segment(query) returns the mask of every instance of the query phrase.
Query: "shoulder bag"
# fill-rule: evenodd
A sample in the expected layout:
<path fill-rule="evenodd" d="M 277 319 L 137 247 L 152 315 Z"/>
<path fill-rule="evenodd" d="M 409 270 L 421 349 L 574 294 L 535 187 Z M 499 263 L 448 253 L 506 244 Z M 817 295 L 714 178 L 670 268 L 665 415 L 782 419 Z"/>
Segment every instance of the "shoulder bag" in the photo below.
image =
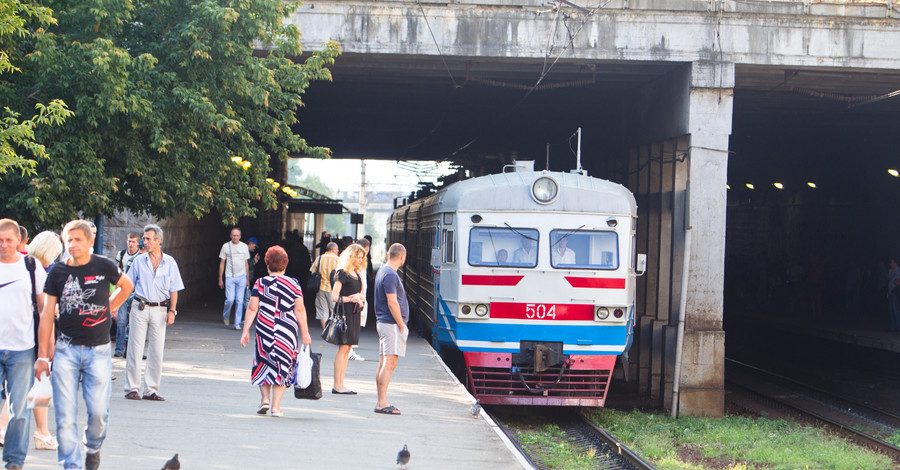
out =
<path fill-rule="evenodd" d="M 347 326 L 343 303 L 339 302 L 335 302 L 334 310 L 327 320 L 322 335 L 323 340 L 331 344 L 338 345 L 342 345 L 347 330 Z"/>
<path fill-rule="evenodd" d="M 320 288 L 321 282 L 321 274 L 319 271 L 319 267 L 321 260 L 321 255 L 316 262 L 316 269 L 312 274 L 306 286 L 308 292 L 313 293 L 317 292 Z"/>

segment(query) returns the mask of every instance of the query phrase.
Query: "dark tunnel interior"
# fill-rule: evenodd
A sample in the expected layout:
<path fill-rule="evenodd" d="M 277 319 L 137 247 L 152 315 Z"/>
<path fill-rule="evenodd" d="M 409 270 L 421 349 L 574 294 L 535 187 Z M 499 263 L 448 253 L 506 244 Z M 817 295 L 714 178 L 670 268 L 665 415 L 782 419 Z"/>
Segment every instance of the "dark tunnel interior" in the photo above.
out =
<path fill-rule="evenodd" d="M 737 67 L 728 171 L 726 246 L 725 319 L 758 312 L 806 314 L 821 308 L 823 315 L 870 315 L 876 328 L 888 323 L 883 300 L 888 257 L 900 251 L 900 219 L 897 214 L 900 179 L 887 171 L 900 168 L 900 156 L 896 150 L 900 127 L 900 98 L 884 95 L 900 87 L 900 74 Z M 490 65 L 440 62 L 380 65 L 350 57 L 335 67 L 333 83 L 314 83 L 304 97 L 305 107 L 300 115 L 300 134 L 314 145 L 330 146 L 336 158 L 366 158 L 396 160 L 450 160 L 476 174 L 495 172 L 512 159 L 535 160 L 535 169 L 545 169 L 546 144 L 551 143 L 550 168 L 565 171 L 575 167 L 573 132 L 583 127 L 582 164 L 593 176 L 609 177 L 609 160 L 625 151 L 629 123 L 623 118 L 640 97 L 640 87 L 669 75 L 679 64 L 564 64 L 546 76 L 542 87 L 529 92 L 544 67 L 541 62 L 507 62 Z"/>

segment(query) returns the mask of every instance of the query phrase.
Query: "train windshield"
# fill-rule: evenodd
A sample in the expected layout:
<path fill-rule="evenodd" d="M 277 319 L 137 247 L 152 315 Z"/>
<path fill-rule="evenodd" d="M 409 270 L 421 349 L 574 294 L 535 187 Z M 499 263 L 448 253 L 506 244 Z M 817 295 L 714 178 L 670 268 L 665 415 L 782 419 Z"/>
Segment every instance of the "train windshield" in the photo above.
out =
<path fill-rule="evenodd" d="M 473 266 L 508 267 L 535 267 L 538 259 L 537 255 L 539 235 L 538 230 L 529 228 L 473 228 L 470 233 L 469 240 L 468 263 Z"/>
<path fill-rule="evenodd" d="M 618 269 L 619 265 L 618 246 L 617 232 L 612 231 L 558 230 L 553 230 L 550 235 L 551 245 L 551 264 L 554 268 L 567 269 L 590 269 L 613 270 Z"/>

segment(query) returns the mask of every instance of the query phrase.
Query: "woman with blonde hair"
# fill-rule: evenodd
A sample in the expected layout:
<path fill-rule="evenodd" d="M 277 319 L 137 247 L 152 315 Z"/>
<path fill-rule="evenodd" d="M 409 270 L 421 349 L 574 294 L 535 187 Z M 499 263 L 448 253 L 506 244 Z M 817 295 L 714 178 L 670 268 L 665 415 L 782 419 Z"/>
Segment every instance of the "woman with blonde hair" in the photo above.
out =
<path fill-rule="evenodd" d="M 358 344 L 360 331 L 360 317 L 365 301 L 363 290 L 363 284 L 365 280 L 366 256 L 364 248 L 357 244 L 351 244 L 341 253 L 336 271 L 333 280 L 332 298 L 336 310 L 342 308 L 346 319 L 347 329 L 334 360 L 334 382 L 332 393 L 337 394 L 355 395 L 357 393 L 345 387 L 344 378 L 348 362 L 351 347 Z"/>
<path fill-rule="evenodd" d="M 31 242 L 27 247 L 28 253 L 36 259 L 41 264 L 44 269 L 49 271 L 50 265 L 54 263 L 64 249 L 59 235 L 51 231 L 43 231 L 34 237 Z M 58 446 L 58 442 L 50 432 L 48 426 L 48 407 L 34 407 L 33 411 L 36 425 L 36 429 L 33 435 L 35 442 L 35 448 L 38 450 L 56 450 Z"/>
<path fill-rule="evenodd" d="M 27 247 L 28 253 L 39 261 L 45 269 L 49 269 L 49 267 L 59 256 L 63 250 L 63 246 L 59 235 L 51 231 L 43 231 L 34 237 L 32 241 Z"/>

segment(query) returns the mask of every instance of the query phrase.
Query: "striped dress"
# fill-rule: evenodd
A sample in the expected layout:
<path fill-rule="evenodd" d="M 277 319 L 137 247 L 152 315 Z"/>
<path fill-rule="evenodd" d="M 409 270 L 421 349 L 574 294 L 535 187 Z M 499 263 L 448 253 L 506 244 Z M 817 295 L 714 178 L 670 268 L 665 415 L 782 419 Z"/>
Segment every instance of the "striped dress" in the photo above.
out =
<path fill-rule="evenodd" d="M 255 355 L 251 375 L 251 382 L 256 385 L 275 385 L 290 386 L 293 377 L 298 345 L 298 321 L 293 311 L 295 302 L 303 302 L 301 288 L 294 278 L 283 276 L 267 276 L 256 280 L 251 295 L 259 298 L 259 306 L 256 327 L 256 342 Z"/>

